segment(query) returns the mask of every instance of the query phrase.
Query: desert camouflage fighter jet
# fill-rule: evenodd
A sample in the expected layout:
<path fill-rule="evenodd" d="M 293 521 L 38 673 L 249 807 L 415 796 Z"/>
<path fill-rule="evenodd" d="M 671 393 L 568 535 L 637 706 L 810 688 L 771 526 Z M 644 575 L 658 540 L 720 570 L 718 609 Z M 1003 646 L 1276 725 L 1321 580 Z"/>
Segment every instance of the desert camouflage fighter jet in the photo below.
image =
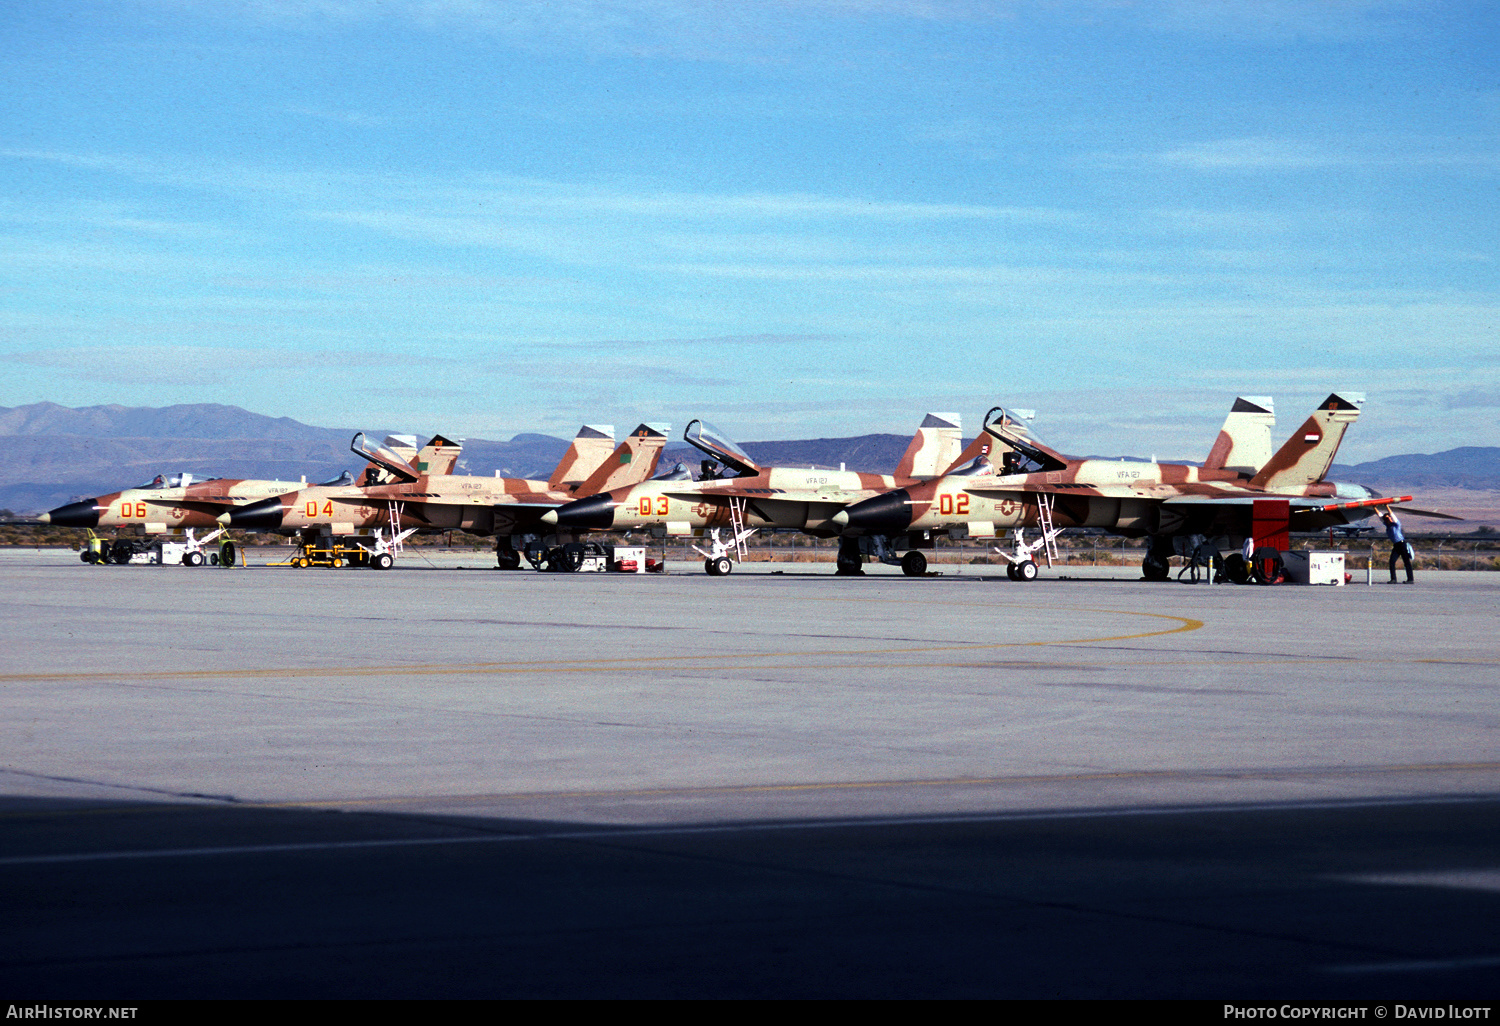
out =
<path fill-rule="evenodd" d="M 189 473 L 160 475 L 143 485 L 65 505 L 40 516 L 41 523 L 99 530 L 138 528 L 148 536 L 183 531 L 187 537 L 184 559 L 189 565 L 201 565 L 203 547 L 219 533 L 220 517 L 233 508 L 308 488 L 306 480 L 292 481 L 223 478 L 196 479 Z M 418 451 L 414 435 L 393 435 L 386 438 L 387 446 L 408 460 L 447 472 L 459 456 L 460 447 L 438 437 Z M 103 548 L 113 562 L 125 563 L 141 543 L 128 539 L 117 539 Z M 355 477 L 347 471 L 321 488 L 353 484 Z M 369 463 L 362 476 L 381 473 L 379 467 Z M 195 537 L 195 530 L 216 529 L 212 535 Z"/>
<path fill-rule="evenodd" d="M 543 521 L 565 532 L 592 530 L 644 530 L 660 536 L 684 536 L 708 530 L 711 548 L 696 550 L 705 557 L 705 570 L 713 576 L 730 573 L 734 557 L 744 557 L 743 541 L 759 529 L 791 529 L 829 538 L 838 532 L 828 519 L 848 504 L 913 480 L 939 475 L 964 459 L 960 422 L 957 414 L 928 414 L 892 475 L 808 468 L 761 467 L 722 433 L 698 419 L 689 423 L 683 439 L 707 455 L 697 482 L 682 465 L 663 477 L 597 494 L 579 490 L 583 497 L 541 517 Z M 727 542 L 718 535 L 721 528 L 730 531 Z"/>
<path fill-rule="evenodd" d="M 1015 552 L 1006 555 L 1012 578 L 1029 580 L 1038 575 L 1033 553 L 1044 548 L 1050 560 L 1054 536 L 1065 527 L 1097 527 L 1120 535 L 1150 539 L 1143 567 L 1146 579 L 1166 580 L 1171 554 L 1193 555 L 1215 538 L 1236 549 L 1247 539 L 1284 538 L 1288 527 L 1313 531 L 1362 519 L 1412 496 L 1384 497 L 1366 486 L 1325 481 L 1345 431 L 1358 417 L 1364 395 L 1348 392 L 1331 394 L 1278 451 L 1266 456 L 1271 412 L 1269 401 L 1239 399 L 1203 467 L 1127 461 L 1080 459 L 1063 455 L 1031 438 L 1020 417 L 997 406 L 986 416 L 984 433 L 991 451 L 953 473 L 853 504 L 830 519 L 842 528 L 841 562 L 857 564 L 873 549 L 909 543 L 919 531 L 985 539 L 1006 528 L 1015 531 Z M 1408 508 L 1406 513 L 1451 519 L 1448 515 Z M 1036 531 L 1033 542 L 1024 540 L 1027 529 Z"/>
<path fill-rule="evenodd" d="M 350 448 L 379 469 L 379 479 L 369 483 L 326 486 L 291 492 L 227 512 L 219 521 L 239 529 L 301 534 L 305 544 L 321 537 L 351 536 L 389 530 L 392 540 L 412 531 L 462 530 L 476 534 L 497 536 L 497 564 L 508 569 L 520 567 L 520 556 L 513 544 L 514 537 L 536 533 L 539 516 L 579 495 L 629 485 L 649 477 L 655 469 L 665 442 L 666 425 L 641 424 L 617 449 L 613 440 L 614 426 L 584 425 L 548 481 L 459 475 L 431 472 L 411 463 L 389 448 L 369 445 L 363 434 L 355 435 Z M 381 558 L 369 564 L 386 568 L 392 562 L 382 546 Z"/>

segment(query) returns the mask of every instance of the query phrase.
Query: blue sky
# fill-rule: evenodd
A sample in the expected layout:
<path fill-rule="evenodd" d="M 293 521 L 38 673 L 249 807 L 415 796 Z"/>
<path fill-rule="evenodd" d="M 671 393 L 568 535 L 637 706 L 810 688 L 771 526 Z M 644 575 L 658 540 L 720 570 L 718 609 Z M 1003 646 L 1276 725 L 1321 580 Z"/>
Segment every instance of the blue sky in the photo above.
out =
<path fill-rule="evenodd" d="M 347 0 L 77 1 L 0 4 L 5 102 L 0 147 L 0 405 L 220 402 L 315 424 L 502 438 L 527 430 L 569 435 L 579 422 L 708 419 L 742 440 L 912 431 L 925 410 L 960 411 L 971 432 L 994 404 L 1036 407 L 1038 435 L 1065 450 L 1201 458 L 1235 394 L 1274 394 L 1283 434 L 1331 389 L 1364 389 L 1370 399 L 1341 459 L 1500 443 L 1500 15 L 1492 4 L 806 0 L 799 2 Z"/>

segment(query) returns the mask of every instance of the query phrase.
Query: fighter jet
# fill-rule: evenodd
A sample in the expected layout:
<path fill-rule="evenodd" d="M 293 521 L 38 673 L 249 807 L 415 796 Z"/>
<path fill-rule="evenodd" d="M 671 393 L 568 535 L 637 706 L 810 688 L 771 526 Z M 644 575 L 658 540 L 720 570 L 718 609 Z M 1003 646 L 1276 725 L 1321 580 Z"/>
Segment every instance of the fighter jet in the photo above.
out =
<path fill-rule="evenodd" d="M 194 535 L 195 530 L 219 528 L 219 518 L 233 507 L 308 488 L 305 478 L 300 481 L 219 478 L 197 479 L 187 473 L 160 475 L 143 485 L 62 506 L 39 517 L 41 523 L 100 530 L 137 528 L 147 536 L 186 532 L 187 565 L 201 565 L 202 548 L 217 534 L 199 538 Z M 460 454 L 460 447 L 438 436 L 418 451 L 414 435 L 391 435 L 385 440 L 388 447 L 411 461 L 447 471 Z M 104 540 L 100 553 L 109 553 L 108 561 L 125 563 L 134 552 L 144 551 L 143 543 L 132 539 Z M 322 487 L 353 484 L 355 477 L 346 471 Z M 381 469 L 370 463 L 364 472 L 364 477 Z"/>
<path fill-rule="evenodd" d="M 393 538 L 402 532 L 455 530 L 497 537 L 497 565 L 507 569 L 519 568 L 521 557 L 513 545 L 515 536 L 536 533 L 539 516 L 578 495 L 628 485 L 652 475 L 665 443 L 666 425 L 641 424 L 617 449 L 613 441 L 614 426 L 584 425 L 548 481 L 428 472 L 385 447 L 371 445 L 361 433 L 352 439 L 351 450 L 368 459 L 374 468 L 358 483 L 302 489 L 225 512 L 218 521 L 236 528 L 302 534 L 305 542 L 320 536 L 350 536 L 388 528 Z"/>
<path fill-rule="evenodd" d="M 997 406 L 986 415 L 984 433 L 991 451 L 951 474 L 854 503 L 830 519 L 841 528 L 840 562 L 857 565 L 872 546 L 899 546 L 920 532 L 987 538 L 1006 528 L 1016 530 L 1016 551 L 1008 557 L 1012 578 L 1029 580 L 1038 575 L 1032 553 L 1045 546 L 1051 556 L 1052 539 L 1065 527 L 1097 527 L 1120 535 L 1150 539 L 1142 570 L 1148 580 L 1166 580 L 1170 555 L 1188 555 L 1212 538 L 1237 548 L 1249 537 L 1259 546 L 1285 549 L 1288 529 L 1315 530 L 1363 519 L 1395 504 L 1411 501 L 1411 496 L 1383 496 L 1366 486 L 1325 481 L 1345 431 L 1359 416 L 1363 393 L 1332 393 L 1277 451 L 1262 460 L 1260 432 L 1269 430 L 1270 402 L 1240 399 L 1203 467 L 1068 457 L 1032 439 L 1020 417 Z M 1445 514 L 1407 508 L 1414 515 L 1456 519 Z M 1026 528 L 1038 532 L 1031 543 L 1023 539 Z"/>
<path fill-rule="evenodd" d="M 744 558 L 743 540 L 760 529 L 791 529 L 829 538 L 838 532 L 828 519 L 846 505 L 912 480 L 936 476 L 963 460 L 960 420 L 956 414 L 929 414 L 923 421 L 892 476 L 811 468 L 762 468 L 724 434 L 699 419 L 688 423 L 683 439 L 704 453 L 701 476 L 695 481 L 683 466 L 662 477 L 596 494 L 580 488 L 583 497 L 541 517 L 543 522 L 566 532 L 593 530 L 642 530 L 663 536 L 684 536 L 708 530 L 711 548 L 696 550 L 705 557 L 705 571 L 716 576 L 731 572 L 734 557 Z M 729 541 L 721 540 L 719 530 L 729 529 Z"/>

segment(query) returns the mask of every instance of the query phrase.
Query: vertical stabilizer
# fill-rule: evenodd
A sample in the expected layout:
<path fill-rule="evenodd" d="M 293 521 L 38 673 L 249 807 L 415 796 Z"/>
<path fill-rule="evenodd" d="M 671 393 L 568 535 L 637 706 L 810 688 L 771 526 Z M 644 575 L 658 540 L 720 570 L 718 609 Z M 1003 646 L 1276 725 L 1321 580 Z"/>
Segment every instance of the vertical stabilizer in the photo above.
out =
<path fill-rule="evenodd" d="M 947 470 L 958 458 L 963 449 L 961 422 L 960 415 L 955 413 L 928 413 L 913 438 L 895 470 L 896 480 L 921 479 L 935 477 Z"/>
<path fill-rule="evenodd" d="M 436 435 L 409 461 L 419 472 L 431 475 L 451 475 L 454 467 L 462 451 L 462 443 L 449 440 L 440 435 Z"/>
<path fill-rule="evenodd" d="M 1345 431 L 1357 418 L 1365 398 L 1363 392 L 1332 393 L 1272 457 L 1250 482 L 1251 486 L 1273 491 L 1301 488 L 1322 480 L 1331 466 Z"/>
<path fill-rule="evenodd" d="M 654 474 L 666 442 L 669 424 L 641 424 L 626 438 L 576 491 L 579 495 L 590 496 L 617 488 L 630 486 L 645 480 Z"/>
<path fill-rule="evenodd" d="M 1273 399 L 1266 396 L 1244 396 L 1237 398 L 1203 465 L 1204 470 L 1224 470 L 1251 475 L 1258 473 L 1273 456 L 1271 430 L 1275 422 Z"/>
<path fill-rule="evenodd" d="M 387 450 L 394 453 L 404 461 L 411 463 L 418 453 L 417 436 L 412 434 L 391 434 L 386 436 L 383 445 Z"/>
<path fill-rule="evenodd" d="M 580 430 L 548 480 L 548 488 L 557 490 L 578 484 L 590 478 L 606 461 L 615 448 L 613 425 L 591 425 L 586 424 Z"/>

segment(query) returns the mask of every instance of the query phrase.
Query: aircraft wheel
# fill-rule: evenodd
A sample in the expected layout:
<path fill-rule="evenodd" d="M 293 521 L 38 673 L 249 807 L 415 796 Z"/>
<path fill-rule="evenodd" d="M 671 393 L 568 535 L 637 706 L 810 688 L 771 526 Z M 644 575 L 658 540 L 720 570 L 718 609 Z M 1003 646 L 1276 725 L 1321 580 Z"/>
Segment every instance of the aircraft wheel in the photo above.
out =
<path fill-rule="evenodd" d="M 1006 567 L 1006 573 L 1008 578 L 1013 581 L 1019 580 L 1017 572 L 1017 565 L 1013 563 L 1008 563 Z"/>
<path fill-rule="evenodd" d="M 848 554 L 841 550 L 836 559 L 836 574 L 841 575 L 863 575 L 862 560 L 857 554 Z"/>
<path fill-rule="evenodd" d="M 924 554 L 919 551 L 913 550 L 903 556 L 901 562 L 902 571 L 905 575 L 917 577 L 924 576 L 927 571 L 927 560 Z"/>
<path fill-rule="evenodd" d="M 388 553 L 378 553 L 371 561 L 371 565 L 375 568 L 383 570 L 391 568 L 393 564 L 393 557 Z"/>
<path fill-rule="evenodd" d="M 183 557 L 183 564 L 192 567 L 201 566 L 204 562 L 204 555 L 200 552 L 186 552 Z"/>
<path fill-rule="evenodd" d="M 519 569 L 521 564 L 521 554 L 512 548 L 497 549 L 497 564 L 500 569 L 509 570 Z"/>
<path fill-rule="evenodd" d="M 1143 577 L 1148 580 L 1155 581 L 1164 581 L 1170 578 L 1170 565 L 1157 557 L 1149 555 L 1143 561 L 1142 567 Z"/>
<path fill-rule="evenodd" d="M 732 572 L 733 566 L 732 561 L 727 557 L 719 557 L 710 561 L 714 568 L 711 572 L 717 576 L 727 576 Z"/>
<path fill-rule="evenodd" d="M 1039 571 L 1036 563 L 1030 560 L 1026 560 L 1021 563 L 1017 569 L 1017 580 L 1031 581 L 1037 578 Z"/>
<path fill-rule="evenodd" d="M 717 576 L 718 574 L 714 560 L 710 558 L 705 558 L 704 563 L 704 567 L 705 573 L 711 576 Z"/>

